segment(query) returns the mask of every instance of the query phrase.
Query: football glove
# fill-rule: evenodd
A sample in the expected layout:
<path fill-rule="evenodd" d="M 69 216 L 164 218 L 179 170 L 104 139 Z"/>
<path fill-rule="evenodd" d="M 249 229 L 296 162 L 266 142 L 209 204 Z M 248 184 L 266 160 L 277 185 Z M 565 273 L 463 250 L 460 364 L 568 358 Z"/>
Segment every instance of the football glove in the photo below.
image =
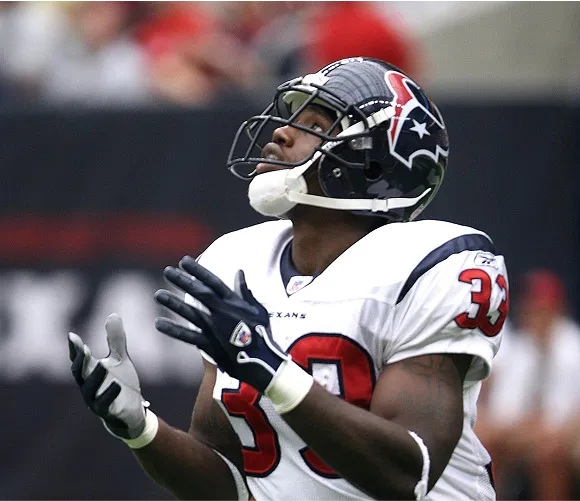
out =
<path fill-rule="evenodd" d="M 149 404 L 142 397 L 137 373 L 127 350 L 125 333 L 120 316 L 113 314 L 108 317 L 105 326 L 109 352 L 105 358 L 97 359 L 92 355 L 90 349 L 79 336 L 71 332 L 68 336 L 69 344 L 69 356 L 72 363 L 71 371 L 86 404 L 102 421 L 105 427 L 112 435 L 123 440 L 134 448 L 142 447 L 153 439 L 157 430 L 157 419 L 151 411 L 146 410 Z"/>
<path fill-rule="evenodd" d="M 257 301 L 247 286 L 243 270 L 237 272 L 233 291 L 216 276 L 187 255 L 179 263 L 180 268 L 168 267 L 163 272 L 167 280 L 194 298 L 205 307 L 205 311 L 195 304 L 188 304 L 186 300 L 167 290 L 160 290 L 154 295 L 157 301 L 189 322 L 193 326 L 187 327 L 167 318 L 156 318 L 156 328 L 162 333 L 197 346 L 213 358 L 220 368 L 232 376 L 249 384 L 272 399 L 279 412 L 286 412 L 297 405 L 304 397 L 312 385 L 312 377 L 291 361 L 291 357 L 274 341 L 270 328 L 269 314 L 262 304 Z"/>

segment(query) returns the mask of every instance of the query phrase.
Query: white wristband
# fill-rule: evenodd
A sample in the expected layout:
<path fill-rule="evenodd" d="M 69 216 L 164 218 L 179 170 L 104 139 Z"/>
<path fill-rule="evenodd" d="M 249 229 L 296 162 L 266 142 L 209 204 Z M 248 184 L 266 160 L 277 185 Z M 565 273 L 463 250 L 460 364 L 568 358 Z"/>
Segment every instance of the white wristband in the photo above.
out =
<path fill-rule="evenodd" d="M 430 458 L 428 450 L 423 441 L 417 434 L 412 431 L 408 430 L 409 435 L 413 438 L 419 447 L 420 450 L 423 457 L 423 464 L 421 477 L 415 487 L 414 492 L 416 501 L 422 501 L 427 494 L 430 466 Z"/>
<path fill-rule="evenodd" d="M 291 360 L 283 362 L 265 391 L 265 395 L 271 400 L 275 410 L 280 414 L 286 413 L 294 409 L 306 396 L 312 386 L 314 381 L 313 377 Z"/>
<path fill-rule="evenodd" d="M 130 448 L 135 449 L 139 449 L 147 445 L 152 442 L 156 435 L 158 430 L 159 422 L 157 417 L 150 409 L 146 409 L 145 427 L 142 433 L 137 437 L 133 439 L 125 439 L 121 438 Z"/>

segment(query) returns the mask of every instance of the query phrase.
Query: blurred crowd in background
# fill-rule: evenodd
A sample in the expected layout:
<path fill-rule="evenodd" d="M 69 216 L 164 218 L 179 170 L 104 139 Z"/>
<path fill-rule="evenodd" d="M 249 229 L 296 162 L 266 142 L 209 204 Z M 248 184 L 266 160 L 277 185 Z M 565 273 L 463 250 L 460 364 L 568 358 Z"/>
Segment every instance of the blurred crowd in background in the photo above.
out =
<path fill-rule="evenodd" d="M 266 89 L 270 95 L 272 86 L 297 75 L 311 72 L 339 58 L 362 54 L 386 60 L 409 72 L 415 72 L 416 62 L 412 44 L 394 22 L 388 20 L 383 1 L 376 5 L 366 2 L 86 2 L 2 2 L 0 6 L 0 102 L 26 102 L 85 105 L 133 105 L 163 103 L 196 106 L 211 104 L 219 97 L 242 94 L 259 96 Z"/>

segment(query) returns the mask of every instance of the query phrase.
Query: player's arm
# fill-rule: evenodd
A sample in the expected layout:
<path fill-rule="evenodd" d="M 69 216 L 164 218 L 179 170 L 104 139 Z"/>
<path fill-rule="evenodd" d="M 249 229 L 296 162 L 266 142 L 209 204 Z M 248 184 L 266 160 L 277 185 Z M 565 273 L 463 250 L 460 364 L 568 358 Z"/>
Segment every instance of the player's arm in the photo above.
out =
<path fill-rule="evenodd" d="M 215 365 L 204 359 L 204 377 L 194 407 L 189 433 L 219 452 L 236 465 L 239 470 L 243 471 L 242 445 L 225 414 L 213 398 L 213 390 L 216 381 L 217 369 Z"/>
<path fill-rule="evenodd" d="M 240 442 L 225 415 L 213 399 L 212 393 L 216 377 L 216 367 L 204 360 L 204 377 L 196 400 L 190 428 L 188 433 L 172 427 L 160 419 L 157 437 L 147 446 L 133 451 L 138 461 L 150 476 L 180 499 L 238 499 L 239 494 L 232 468 L 238 469 L 238 482 L 242 481 L 241 474 L 243 467 Z M 231 462 L 231 467 L 214 451 L 217 451 Z"/>
<path fill-rule="evenodd" d="M 340 475 L 376 499 L 416 499 L 415 488 L 424 477 L 423 468 L 428 460 L 428 490 L 432 487 L 443 471 L 462 433 L 463 421 L 463 401 L 462 392 L 463 380 L 472 356 L 463 355 L 435 354 L 410 358 L 385 367 L 375 386 L 370 411 L 357 407 L 331 394 L 315 383 L 303 401 L 291 411 L 283 415 L 284 419 L 317 454 Z M 412 437 L 409 431 L 415 432 L 416 438 Z M 417 443 L 423 441 L 424 449 Z"/>
<path fill-rule="evenodd" d="M 195 407 L 190 433 L 172 427 L 156 416 L 147 406 L 141 394 L 137 373 L 127 352 L 125 335 L 120 317 L 113 315 L 107 320 L 106 329 L 110 352 L 108 356 L 99 360 L 93 357 L 88 346 L 75 334 L 69 334 L 69 350 L 72 363 L 71 370 L 87 405 L 103 422 L 107 431 L 127 444 L 133 451 L 138 461 L 151 477 L 179 498 L 204 500 L 215 499 L 248 499 L 247 492 L 241 472 L 241 449 L 237 438 L 222 411 L 213 401 L 212 393 L 216 375 L 215 367 L 207 364 Z"/>

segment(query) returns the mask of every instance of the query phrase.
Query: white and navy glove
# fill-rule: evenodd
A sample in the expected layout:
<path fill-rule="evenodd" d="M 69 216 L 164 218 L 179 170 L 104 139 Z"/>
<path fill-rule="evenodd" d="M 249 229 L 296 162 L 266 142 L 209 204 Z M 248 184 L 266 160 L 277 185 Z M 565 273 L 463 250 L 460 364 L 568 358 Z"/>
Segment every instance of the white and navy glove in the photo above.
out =
<path fill-rule="evenodd" d="M 163 272 L 167 280 L 200 302 L 207 310 L 202 309 L 171 292 L 164 290 L 157 291 L 155 297 L 158 302 L 194 325 L 188 327 L 167 318 L 156 318 L 156 328 L 164 334 L 197 346 L 213 358 L 220 368 L 231 376 L 247 383 L 270 398 L 279 413 L 287 412 L 300 403 L 309 391 L 313 381 L 311 376 L 291 360 L 290 356 L 274 342 L 270 328 L 269 314 L 262 304 L 257 301 L 247 287 L 243 270 L 236 272 L 234 292 L 216 276 L 189 256 L 185 256 L 179 263 L 180 268 L 168 267 Z"/>
<path fill-rule="evenodd" d="M 102 421 L 108 432 L 126 442 L 131 448 L 140 448 L 152 441 L 157 431 L 158 423 L 157 417 L 147 408 L 149 404 L 142 397 L 137 373 L 126 348 L 126 337 L 120 315 L 112 314 L 107 319 L 105 326 L 109 352 L 106 358 L 97 359 L 92 355 L 90 349 L 79 336 L 71 332 L 68 336 L 69 342 L 69 354 L 72 374 L 80 389 L 85 403 Z"/>

